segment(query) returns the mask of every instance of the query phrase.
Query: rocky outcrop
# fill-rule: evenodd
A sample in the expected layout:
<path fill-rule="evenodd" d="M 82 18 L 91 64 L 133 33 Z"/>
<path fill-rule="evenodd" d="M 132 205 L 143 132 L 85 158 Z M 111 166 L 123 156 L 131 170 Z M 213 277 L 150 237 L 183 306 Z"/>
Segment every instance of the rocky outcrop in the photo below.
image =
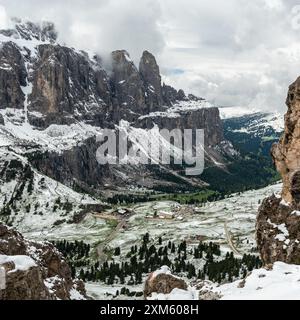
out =
<path fill-rule="evenodd" d="M 75 291 L 80 298 L 86 299 L 86 295 L 83 283 L 81 281 L 72 279 L 70 268 L 62 256 L 52 244 L 48 243 L 39 243 L 27 240 L 18 232 L 0 223 L 0 267 L 5 268 L 5 289 L 0 291 L 0 299 L 9 300 L 52 300 L 56 299 L 71 300 Z"/>
<path fill-rule="evenodd" d="M 294 201 L 299 202 L 300 198 L 299 178 L 300 170 L 300 140 L 299 142 L 300 134 L 300 118 L 299 114 L 300 110 L 300 77 L 290 86 L 286 103 L 289 108 L 285 117 L 285 124 L 284 133 L 278 144 L 275 144 L 272 149 L 272 155 L 277 169 L 281 175 L 283 180 L 283 188 L 282 195 L 284 200 L 288 202 L 292 202 Z"/>
<path fill-rule="evenodd" d="M 33 166 L 46 175 L 68 186 L 73 187 L 76 181 L 82 189 L 92 193 L 101 188 L 105 183 L 105 179 L 113 181 L 113 178 L 110 174 L 110 170 L 108 165 L 101 166 L 97 161 L 96 154 L 98 146 L 94 137 L 86 140 L 82 144 L 71 149 L 67 150 L 60 154 L 53 152 L 49 152 L 42 154 L 33 154 L 30 156 L 30 160 Z"/>
<path fill-rule="evenodd" d="M 23 57 L 20 52 L 18 47 L 12 42 L 5 42 L 0 48 L 0 109 L 11 108 L 15 108 L 19 109 L 24 107 L 24 103 L 25 97 L 22 91 L 21 86 L 26 86 L 26 81 L 27 73 Z"/>
<path fill-rule="evenodd" d="M 288 96 L 286 101 L 288 109 L 285 119 L 285 124 L 284 133 L 279 142 L 272 147 L 272 156 L 278 172 L 281 174 L 283 182 L 283 188 L 281 197 L 277 197 L 273 196 L 265 200 L 259 210 L 256 229 L 257 235 L 257 244 L 264 263 L 272 263 L 276 261 L 281 261 L 289 263 L 300 264 L 300 165 L 300 118 L 299 114 L 300 110 L 300 77 L 289 88 Z"/>
<path fill-rule="evenodd" d="M 85 120 L 96 125 L 102 125 L 103 115 L 110 105 L 110 88 L 107 74 L 102 68 L 97 58 L 93 62 L 85 55 L 76 52 L 72 49 L 58 45 L 45 44 L 38 47 L 38 58 L 33 66 L 33 73 L 32 77 L 33 87 L 29 100 L 28 110 L 40 113 L 43 117 L 36 117 L 39 119 L 34 119 L 34 112 L 30 117 L 32 124 L 45 127 L 52 123 L 61 124 L 69 124 L 77 120 Z"/>
<path fill-rule="evenodd" d="M 159 110 L 163 104 L 162 92 L 160 71 L 155 58 L 150 52 L 144 50 L 139 66 L 139 71 L 141 75 L 144 84 L 145 92 L 145 97 L 146 103 L 148 107 L 148 112 L 151 112 Z"/>
<path fill-rule="evenodd" d="M 178 101 L 183 101 L 188 100 L 185 95 L 184 91 L 180 89 L 179 91 L 178 91 L 171 86 L 164 84 L 163 83 L 162 90 L 163 101 L 166 106 L 171 106 L 177 102 Z"/>
<path fill-rule="evenodd" d="M 5 289 L 0 290 L 0 300 L 52 300 L 52 297 L 49 291 L 45 285 L 43 281 L 41 269 L 37 266 L 31 258 L 27 256 L 6 256 L 0 255 L 0 265 L 5 271 L 5 277 L 3 281 L 5 285 Z"/>
<path fill-rule="evenodd" d="M 150 297 L 152 293 L 156 293 L 167 294 L 171 293 L 175 288 L 185 290 L 187 290 L 187 285 L 184 280 L 181 279 L 172 275 L 168 267 L 163 267 L 159 270 L 150 274 L 147 279 L 145 283 L 144 292 L 144 297 L 146 298 Z"/>
<path fill-rule="evenodd" d="M 125 120 L 132 121 L 142 114 L 146 114 L 146 106 L 144 89 L 143 82 L 141 76 L 133 62 L 130 57 L 127 51 L 123 50 L 119 50 L 112 52 L 112 68 L 111 83 L 118 111 L 118 116 L 116 120 L 124 119 Z"/>
<path fill-rule="evenodd" d="M 176 111 L 171 113 L 165 112 L 159 112 L 152 114 L 148 116 L 140 117 L 136 123 L 137 126 L 142 128 L 149 129 L 153 128 L 154 125 L 156 125 L 161 129 L 169 129 L 167 130 L 179 129 L 183 131 L 185 129 L 204 129 L 205 140 L 205 144 L 208 145 L 215 146 L 221 143 L 224 139 L 223 131 L 223 127 L 218 108 L 207 108 L 192 110 L 180 110 L 180 106 Z"/>
<path fill-rule="evenodd" d="M 30 154 L 29 159 L 32 165 L 44 174 L 70 187 L 78 187 L 88 193 L 106 196 L 106 190 L 110 189 L 113 193 L 117 193 L 121 190 L 128 189 L 128 185 L 134 185 L 151 189 L 179 191 L 193 190 L 197 187 L 202 187 L 204 183 L 200 179 L 196 181 L 185 178 L 167 168 L 151 165 L 141 165 L 137 166 L 129 164 L 127 165 L 115 164 L 117 165 L 108 164 L 102 165 L 97 162 L 96 154 L 98 145 L 95 141 L 95 137 L 86 140 L 78 146 L 68 150 L 66 150 L 59 154 L 55 152 L 39 153 L 34 153 Z M 101 211 L 99 207 L 97 211 Z"/>
<path fill-rule="evenodd" d="M 58 35 L 56 31 L 53 23 L 45 21 L 39 24 L 28 21 L 23 22 L 19 19 L 15 18 L 11 21 L 15 23 L 15 28 L 10 29 L 0 30 L 0 34 L 2 34 L 8 37 L 13 37 L 19 39 L 32 40 L 47 41 L 53 44 L 56 40 Z"/>
<path fill-rule="evenodd" d="M 4 35 L 16 43 L 3 42 L 3 60 L 0 64 L 0 108 L 24 108 L 24 112 L 3 112 L 3 122 L 20 125 L 26 121 L 35 129 L 41 130 L 43 134 L 34 137 L 31 145 L 25 147 L 26 155 L 32 165 L 43 173 L 71 187 L 75 184 L 86 191 L 99 194 L 107 184 L 114 188 L 123 187 L 129 184 L 145 187 L 156 189 L 173 187 L 175 191 L 192 187 L 204 186 L 200 178 L 192 182 L 185 179 L 172 168 L 132 166 L 100 166 L 95 156 L 97 148 L 94 138 L 90 138 L 99 128 L 116 128 L 120 120 L 127 120 L 130 127 L 148 129 L 156 125 L 162 129 L 204 129 L 207 149 L 206 155 L 219 163 L 223 163 L 224 140 L 222 125 L 217 108 L 201 108 L 202 100 L 192 95 L 187 98 L 183 90 L 178 90 L 161 83 L 160 69 L 154 57 L 148 50 L 143 53 L 138 69 L 125 50 L 112 51 L 110 63 L 104 64 L 100 57 L 60 45 L 56 41 L 56 33 L 53 24 L 34 24 L 17 21 L 14 29 L 0 31 Z M 55 126 L 49 129 L 49 125 L 70 125 L 76 123 L 84 130 L 74 132 L 74 142 L 69 147 L 68 143 L 62 142 L 63 150 L 47 152 L 43 146 L 48 139 L 48 134 L 60 134 L 61 126 L 57 131 Z M 7 62 L 10 67 L 1 74 L 1 66 L 4 70 Z M 189 103 L 194 108 L 185 108 Z M 46 135 L 45 139 L 40 137 Z"/>
<path fill-rule="evenodd" d="M 263 203 L 259 210 L 259 214 L 257 220 L 257 241 L 262 260 L 266 264 L 270 264 L 277 261 L 281 261 L 292 264 L 300 264 L 300 204 L 295 203 L 288 205 L 279 197 L 273 195 L 263 201 Z"/>

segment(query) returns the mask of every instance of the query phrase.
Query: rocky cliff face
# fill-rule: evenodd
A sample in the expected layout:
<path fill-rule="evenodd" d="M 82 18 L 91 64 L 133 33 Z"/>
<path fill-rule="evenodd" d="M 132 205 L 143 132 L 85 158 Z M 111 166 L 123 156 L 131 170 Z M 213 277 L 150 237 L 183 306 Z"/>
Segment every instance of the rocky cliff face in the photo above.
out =
<path fill-rule="evenodd" d="M 145 299 L 151 297 L 152 293 L 161 294 L 168 294 L 172 292 L 172 290 L 176 289 L 187 290 L 188 286 L 184 280 L 179 278 L 172 275 L 168 267 L 164 266 L 159 270 L 151 273 L 148 277 L 145 283 L 144 291 L 144 295 Z"/>
<path fill-rule="evenodd" d="M 100 57 L 96 55 L 90 57 L 87 53 L 56 44 L 56 34 L 53 24 L 48 23 L 41 26 L 30 23 L 17 22 L 15 29 L 0 31 L 2 44 L 0 51 L 0 109 L 17 108 L 24 109 L 27 113 L 30 124 L 40 128 L 46 128 L 52 124 L 69 124 L 79 121 L 84 121 L 90 124 L 98 126 L 115 124 L 121 119 L 135 122 L 139 117 L 155 111 L 162 111 L 180 101 L 189 101 L 184 92 L 161 83 L 160 70 L 155 58 L 150 52 L 146 51 L 142 55 L 138 69 L 131 59 L 128 52 L 124 50 L 113 51 L 111 55 L 112 69 L 109 73 L 105 71 Z M 10 42 L 12 36 L 16 42 Z M 196 101 L 193 95 L 191 101 Z M 29 44 L 26 48 L 26 40 Z"/>
<path fill-rule="evenodd" d="M 109 83 L 107 75 L 96 58 L 92 61 L 86 55 L 78 53 L 71 49 L 57 45 L 46 44 L 39 46 L 37 54 L 38 58 L 33 64 L 32 83 L 32 92 L 29 97 L 29 101 L 28 110 L 42 114 L 42 117 L 34 117 L 34 113 L 30 116 L 31 124 L 39 126 L 46 127 L 52 123 L 63 124 L 68 124 L 78 120 L 85 120 L 96 125 L 102 125 L 104 120 L 107 109 L 111 105 Z"/>
<path fill-rule="evenodd" d="M 17 153 L 24 152 L 32 165 L 51 177 L 69 186 L 73 185 L 74 181 L 85 189 L 101 190 L 105 184 L 126 185 L 130 180 L 136 186 L 142 178 L 140 172 L 146 170 L 155 179 L 148 186 L 152 186 L 161 180 L 161 170 L 165 171 L 170 181 L 174 180 L 170 168 L 152 168 L 99 166 L 95 156 L 97 148 L 94 135 L 101 128 L 116 128 L 120 120 L 126 120 L 132 128 L 150 129 L 155 125 L 162 129 L 204 129 L 208 159 L 212 156 L 219 163 L 224 162 L 223 155 L 230 155 L 224 145 L 223 131 L 218 109 L 207 107 L 205 101 L 192 95 L 187 97 L 183 91 L 161 83 L 160 70 L 155 58 L 149 51 L 143 52 L 138 69 L 125 50 L 114 51 L 111 55 L 111 67 L 107 72 L 100 57 L 57 44 L 57 36 L 53 24 L 49 23 L 39 25 L 17 21 L 14 29 L 0 31 L 0 121 L 5 139 L 10 136 L 8 145 L 12 146 Z M 60 147 L 50 151 L 46 143 L 50 140 L 55 140 Z M 64 140 L 67 131 L 72 140 L 71 144 Z M 182 184 L 182 179 L 176 179 L 176 186 Z M 73 127 L 77 125 L 77 130 L 73 132 Z"/>
<path fill-rule="evenodd" d="M 288 110 L 285 119 L 285 124 L 284 133 L 279 142 L 272 147 L 272 156 L 277 169 L 282 176 L 283 184 L 282 196 L 279 199 L 273 196 L 265 200 L 260 209 L 257 221 L 257 240 L 259 249 L 264 262 L 267 263 L 272 263 L 279 260 L 284 262 L 300 264 L 300 165 L 300 118 L 299 114 L 300 108 L 300 77 L 290 86 L 286 103 L 287 103 Z"/>
<path fill-rule="evenodd" d="M 145 97 L 144 91 L 143 82 L 139 73 L 133 62 L 130 57 L 127 51 L 123 50 L 119 50 L 112 53 L 112 66 L 113 68 L 111 80 L 113 91 L 116 101 L 118 112 L 117 120 L 123 119 L 131 121 L 135 119 L 140 115 L 146 112 L 146 108 Z"/>
<path fill-rule="evenodd" d="M 0 109 L 11 108 L 23 108 L 25 97 L 21 89 L 21 86 L 26 86 L 26 81 L 27 73 L 23 57 L 20 52 L 17 46 L 12 42 L 8 42 L 3 44 L 0 50 Z"/>
<path fill-rule="evenodd" d="M 141 75 L 143 81 L 145 92 L 145 97 L 146 103 L 148 107 L 148 111 L 151 112 L 159 110 L 163 104 L 162 90 L 161 81 L 161 77 L 159 67 L 154 56 L 148 51 L 144 51 L 139 65 L 139 71 Z"/>
<path fill-rule="evenodd" d="M 195 128 L 204 129 L 205 139 L 205 144 L 213 146 L 220 144 L 224 139 L 222 121 L 221 121 L 218 108 L 214 108 L 193 110 L 186 110 L 183 108 L 179 108 L 171 114 L 162 112 L 153 113 L 148 116 L 140 117 L 137 122 L 138 127 L 141 127 L 146 129 L 150 129 L 156 124 L 160 129 L 164 129 L 173 130 L 174 128 L 182 130 L 187 129 L 193 129 Z"/>
<path fill-rule="evenodd" d="M 294 201 L 299 202 L 300 198 L 299 178 L 300 170 L 300 142 L 299 144 L 300 131 L 299 127 L 300 121 L 299 113 L 300 109 L 300 78 L 298 78 L 289 88 L 286 104 L 289 108 L 285 117 L 285 124 L 284 133 L 278 144 L 274 145 L 272 151 L 272 155 L 277 169 L 281 175 L 283 180 L 283 190 L 282 195 L 284 200 L 288 202 L 292 202 Z"/>
<path fill-rule="evenodd" d="M 76 298 L 87 299 L 86 295 L 84 285 L 81 281 L 72 279 L 71 275 L 71 271 L 68 265 L 64 260 L 61 254 L 49 243 L 40 243 L 26 240 L 21 234 L 1 223 L 0 224 L 0 268 L 5 269 L 4 289 L 0 287 L 0 300 L 53 300 L 57 299 L 68 300 Z"/>

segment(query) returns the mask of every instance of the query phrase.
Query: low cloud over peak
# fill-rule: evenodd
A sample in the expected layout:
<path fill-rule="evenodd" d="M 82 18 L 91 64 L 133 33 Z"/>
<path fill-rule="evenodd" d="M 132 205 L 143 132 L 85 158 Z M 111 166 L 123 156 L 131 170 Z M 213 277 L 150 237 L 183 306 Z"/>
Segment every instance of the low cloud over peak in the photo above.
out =
<path fill-rule="evenodd" d="M 166 0 L 162 1 L 154 0 L 92 0 L 88 1 L 79 0 L 53 1 L 30 0 L 26 1 L 8 0 L 0 0 L 0 28 L 5 27 L 8 23 L 8 17 L 14 16 L 35 21 L 42 20 L 54 21 L 58 30 L 60 40 L 68 45 L 87 50 L 95 51 L 103 55 L 117 49 L 126 49 L 136 63 L 144 50 L 148 50 L 156 56 L 165 80 L 169 83 L 209 99 L 220 105 L 245 105 L 263 109 L 284 111 L 286 108 L 284 104 L 288 85 L 300 74 L 300 53 L 298 20 L 297 0 L 254 0 L 250 2 L 245 0 L 215 0 L 207 1 L 185 0 Z"/>

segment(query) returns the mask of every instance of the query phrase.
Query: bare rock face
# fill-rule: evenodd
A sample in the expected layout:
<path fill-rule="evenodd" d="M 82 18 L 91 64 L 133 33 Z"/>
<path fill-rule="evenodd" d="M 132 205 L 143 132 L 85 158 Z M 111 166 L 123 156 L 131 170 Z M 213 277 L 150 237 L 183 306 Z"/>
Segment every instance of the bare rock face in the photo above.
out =
<path fill-rule="evenodd" d="M 99 143 L 98 145 L 94 136 L 84 141 L 84 143 L 66 151 L 60 154 L 53 152 L 49 152 L 43 155 L 42 159 L 38 155 L 32 158 L 31 163 L 40 171 L 58 181 L 60 181 L 66 185 L 72 187 L 75 181 L 80 183 L 80 187 L 88 192 L 92 192 L 103 187 L 106 178 L 113 182 L 113 178 L 110 174 L 110 169 L 108 165 L 101 165 L 97 162 L 97 158 L 95 157 Z"/>
<path fill-rule="evenodd" d="M 147 279 L 145 284 L 144 291 L 144 296 L 145 298 L 150 297 L 152 293 L 158 293 L 167 294 L 171 293 L 173 289 L 178 288 L 178 289 L 187 290 L 187 285 L 184 280 L 183 280 L 172 275 L 168 272 L 166 270 L 166 273 L 160 273 L 156 274 L 155 272 L 150 274 Z"/>
<path fill-rule="evenodd" d="M 273 195 L 265 200 L 260 208 L 257 223 L 257 241 L 263 262 L 267 265 L 277 261 L 281 261 L 292 264 L 300 264 L 300 204 L 295 203 L 288 205 L 281 200 L 283 199 Z"/>
<path fill-rule="evenodd" d="M 29 266 L 23 265 L 21 266 L 22 270 L 18 269 L 20 266 L 16 265 L 13 261 L 15 257 L 10 257 L 4 256 L 9 261 L 1 265 L 5 270 L 5 289 L 0 291 L 0 300 L 52 300 L 54 299 L 45 285 L 43 281 L 41 269 L 38 266 L 34 265 L 33 260 L 26 256 L 17 256 L 18 259 L 23 260 L 23 263 L 27 262 Z M 11 258 L 11 261 L 8 259 Z"/>
<path fill-rule="evenodd" d="M 33 67 L 33 88 L 32 93 L 29 98 L 30 102 L 27 110 L 37 112 L 42 114 L 43 118 L 36 119 L 31 115 L 31 121 L 34 125 L 41 126 L 47 126 L 51 123 L 62 124 L 68 124 L 74 122 L 74 119 L 92 121 L 101 126 L 101 123 L 97 123 L 97 115 L 105 112 L 106 108 L 110 103 L 110 93 L 109 82 L 106 74 L 97 61 L 92 61 L 86 56 L 76 52 L 72 49 L 56 45 L 47 44 L 38 46 L 38 58 Z M 44 120 L 44 125 L 41 124 Z"/>
<path fill-rule="evenodd" d="M 283 182 L 283 188 L 281 197 L 277 197 L 273 196 L 265 200 L 259 210 L 256 229 L 257 233 L 257 242 L 263 261 L 266 264 L 281 261 L 289 263 L 300 264 L 300 167 L 300 118 L 299 114 L 300 110 L 300 77 L 289 88 L 287 100 L 288 111 L 285 117 L 285 126 L 284 133 L 279 142 L 272 147 L 272 156 L 278 172 L 281 174 Z"/>
<path fill-rule="evenodd" d="M 24 107 L 24 102 L 25 98 L 21 88 L 21 86 L 26 86 L 26 80 L 27 74 L 23 57 L 20 52 L 18 47 L 12 42 L 7 42 L 0 47 L 0 109 L 11 108 L 15 108 L 19 109 Z"/>
<path fill-rule="evenodd" d="M 162 90 L 163 101 L 166 106 L 171 106 L 177 102 L 178 101 L 183 101 L 187 100 L 187 98 L 183 90 L 181 89 L 178 91 L 174 88 L 171 86 L 164 84 L 163 83 Z"/>
<path fill-rule="evenodd" d="M 285 117 L 285 126 L 284 133 L 278 144 L 274 145 L 272 149 L 272 155 L 276 166 L 283 179 L 283 187 L 282 196 L 284 200 L 288 202 L 299 201 L 300 199 L 299 177 L 300 173 L 300 144 L 299 140 L 300 136 L 300 119 L 299 115 L 300 107 L 300 77 L 290 86 L 286 103 L 289 108 Z"/>
<path fill-rule="evenodd" d="M 0 299 L 5 300 L 52 300 L 57 299 L 70 300 L 74 291 L 85 300 L 86 294 L 84 286 L 81 281 L 72 279 L 70 268 L 62 256 L 53 245 L 46 243 L 39 243 L 26 240 L 20 233 L 0 223 L 0 267 L 5 268 L 6 278 L 6 288 L 0 291 Z"/>
<path fill-rule="evenodd" d="M 149 109 L 147 110 L 150 112 L 156 111 L 160 109 L 163 103 L 162 93 L 161 80 L 160 71 L 155 58 L 150 52 L 144 50 L 139 66 L 139 71 L 143 80 L 145 91 L 145 95 L 146 103 Z"/>
<path fill-rule="evenodd" d="M 135 66 L 129 55 L 127 51 L 123 50 L 120 50 L 112 52 L 112 67 L 113 69 L 111 78 L 111 82 L 118 110 L 118 120 L 122 119 L 130 121 L 137 119 L 140 114 L 145 114 L 146 110 L 146 106 L 144 90 L 143 81 L 139 72 Z"/>
<path fill-rule="evenodd" d="M 127 120 L 132 127 L 151 128 L 156 124 L 162 129 L 193 129 L 197 128 L 205 130 L 205 142 L 208 149 L 205 155 L 221 163 L 225 162 L 224 154 L 228 154 L 222 144 L 224 139 L 222 125 L 217 108 L 201 109 L 201 103 L 192 111 L 184 111 L 184 104 L 180 105 L 180 101 L 189 101 L 195 106 L 201 99 L 191 95 L 187 98 L 183 90 L 178 91 L 170 86 L 162 85 L 159 67 L 153 55 L 147 51 L 143 53 L 138 69 L 125 50 L 114 51 L 111 55 L 111 68 L 105 71 L 103 62 L 100 57 L 60 45 L 56 42 L 57 34 L 53 24 L 49 23 L 38 24 L 16 20 L 14 29 L 0 30 L 1 38 L 0 61 L 0 108 L 21 108 L 25 112 L 4 112 L 0 120 L 0 124 L 28 122 L 33 128 L 43 130 L 53 124 L 60 125 L 68 125 L 79 122 L 83 127 L 87 124 L 99 128 L 115 128 L 121 120 Z M 103 186 L 110 185 L 114 191 L 116 186 L 135 185 L 144 187 L 145 179 L 138 172 L 147 171 L 151 176 L 146 182 L 147 188 L 174 188 L 178 190 L 204 185 L 201 180 L 195 182 L 181 179 L 175 171 L 175 179 L 168 168 L 163 171 L 164 179 L 161 179 L 163 169 L 146 166 L 139 171 L 134 167 L 102 166 L 96 161 L 95 154 L 98 146 L 90 136 L 82 136 L 82 140 L 77 145 L 59 152 L 45 152 L 43 148 L 26 153 L 30 162 L 43 173 L 71 187 L 75 184 L 85 191 L 96 193 L 102 192 Z M 173 111 L 168 109 L 183 107 L 176 117 L 172 116 Z M 153 113 L 161 113 L 161 116 L 153 116 Z M 1 40 L 7 36 L 7 42 Z M 27 151 L 32 148 L 26 145 Z M 124 178 L 127 174 L 130 181 Z"/>
<path fill-rule="evenodd" d="M 159 113 L 140 118 L 137 122 L 137 126 L 140 127 L 150 129 L 156 124 L 160 129 L 169 129 L 167 130 L 179 129 L 183 131 L 185 129 L 204 129 L 205 139 L 205 144 L 214 146 L 220 144 L 224 139 L 223 131 L 223 127 L 218 108 L 205 108 L 201 109 L 187 111 L 180 111 L 176 112 L 177 116 L 171 117 L 167 114 Z"/>

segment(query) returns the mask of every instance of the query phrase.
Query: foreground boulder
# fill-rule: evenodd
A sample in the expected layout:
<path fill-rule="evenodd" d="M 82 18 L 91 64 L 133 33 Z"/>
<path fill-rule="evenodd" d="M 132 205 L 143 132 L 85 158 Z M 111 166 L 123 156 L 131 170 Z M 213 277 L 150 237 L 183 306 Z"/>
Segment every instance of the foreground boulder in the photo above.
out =
<path fill-rule="evenodd" d="M 144 289 L 144 297 L 146 298 L 151 297 L 152 293 L 163 294 L 169 294 L 175 289 L 187 290 L 188 287 L 184 280 L 181 279 L 172 275 L 169 268 L 165 266 L 159 270 L 154 272 L 149 275 L 147 280 L 146 281 Z"/>
<path fill-rule="evenodd" d="M 281 174 L 283 182 L 283 188 L 281 196 L 272 196 L 264 200 L 263 204 L 260 208 L 257 220 L 256 231 L 257 243 L 262 259 L 265 264 L 273 263 L 277 261 L 282 261 L 287 263 L 300 264 L 300 160 L 299 162 L 300 149 L 300 77 L 289 88 L 287 100 L 288 111 L 285 117 L 285 124 L 284 133 L 279 142 L 272 147 L 272 156 L 278 172 Z"/>
<path fill-rule="evenodd" d="M 0 265 L 2 269 L 2 274 L 0 274 L 1 279 L 0 294 L 0 300 L 52 300 L 53 297 L 43 281 L 43 276 L 40 267 L 35 263 L 33 259 L 28 256 L 12 256 L 0 255 Z M 6 273 L 4 278 L 3 271 Z"/>
<path fill-rule="evenodd" d="M 260 208 L 257 223 L 257 241 L 259 250 L 264 264 L 270 264 L 277 261 L 281 261 L 292 264 L 300 264 L 300 210 L 300 205 L 295 203 L 288 205 L 279 197 L 272 196 L 264 200 Z"/>
<path fill-rule="evenodd" d="M 0 223 L 0 300 L 52 300 L 59 299 L 63 300 L 82 299 L 87 299 L 83 282 L 78 280 L 73 280 L 71 274 L 71 270 L 61 254 L 51 243 L 34 242 L 27 240 L 18 232 Z"/>

